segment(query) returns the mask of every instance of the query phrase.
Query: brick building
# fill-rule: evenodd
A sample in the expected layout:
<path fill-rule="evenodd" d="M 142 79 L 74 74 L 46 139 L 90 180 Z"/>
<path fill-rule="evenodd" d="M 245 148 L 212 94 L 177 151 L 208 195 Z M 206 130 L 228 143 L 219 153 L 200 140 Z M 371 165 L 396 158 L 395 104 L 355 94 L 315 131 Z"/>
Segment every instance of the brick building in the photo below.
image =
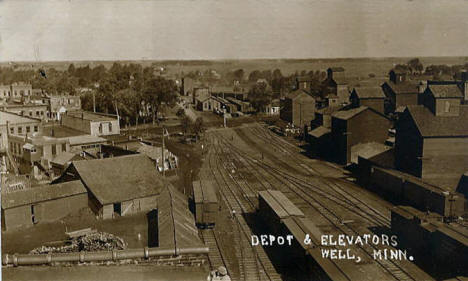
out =
<path fill-rule="evenodd" d="M 48 119 L 48 106 L 45 104 L 24 104 L 9 103 L 5 104 L 0 106 L 1 107 L 3 111 L 10 112 L 23 116 L 29 117 L 46 120 Z"/>
<path fill-rule="evenodd" d="M 30 118 L 22 116 L 16 114 L 3 111 L 0 111 L 0 149 L 8 148 L 8 135 L 18 135 L 23 136 L 27 134 L 38 133 L 42 132 L 42 128 L 41 121 L 38 119 Z"/>
<path fill-rule="evenodd" d="M 61 117 L 61 125 L 72 128 L 94 136 L 99 136 L 116 135 L 120 134 L 120 126 L 118 116 L 115 115 L 80 111 L 67 112 Z"/>
<path fill-rule="evenodd" d="M 52 95 L 47 98 L 49 108 L 48 117 L 52 119 L 60 120 L 60 116 L 64 114 L 68 111 L 76 111 L 81 110 L 81 100 L 79 96 L 61 95 Z"/>
<path fill-rule="evenodd" d="M 27 83 L 13 83 L 11 86 L 11 97 L 17 100 L 23 98 L 27 97 L 32 95 L 32 85 Z"/>

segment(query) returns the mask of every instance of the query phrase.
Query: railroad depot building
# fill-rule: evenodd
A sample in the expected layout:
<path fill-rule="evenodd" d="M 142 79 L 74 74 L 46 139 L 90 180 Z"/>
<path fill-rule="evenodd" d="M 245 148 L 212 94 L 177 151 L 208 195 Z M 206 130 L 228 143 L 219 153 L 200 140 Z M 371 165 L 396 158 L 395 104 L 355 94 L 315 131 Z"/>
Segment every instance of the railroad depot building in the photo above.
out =
<path fill-rule="evenodd" d="M 109 114 L 96 113 L 83 111 L 75 111 L 71 112 L 67 111 L 66 113 L 61 116 L 61 125 L 75 129 L 94 136 L 99 136 L 116 135 L 120 134 L 120 129 L 119 120 L 118 116 Z"/>
<path fill-rule="evenodd" d="M 396 125 L 395 160 L 395 165 L 397 169 L 415 176 L 433 184 L 450 189 L 456 187 L 461 177 L 468 169 L 468 161 L 466 161 L 468 154 L 468 105 L 458 105 L 456 110 L 450 110 L 451 105 L 447 106 L 445 102 L 435 102 L 436 109 L 430 109 L 422 105 L 416 106 L 408 106 L 401 116 Z M 438 109 L 439 105 L 442 109 Z"/>
<path fill-rule="evenodd" d="M 365 143 L 374 142 L 383 144 L 388 137 L 388 129 L 391 128 L 392 124 L 391 120 L 384 115 L 371 108 L 364 106 L 335 112 L 332 114 L 331 125 L 331 134 L 330 136 L 334 143 L 332 146 L 332 159 L 337 162 L 343 164 L 347 164 L 352 162 L 352 159 L 357 159 L 356 153 L 357 155 L 359 146 L 356 145 Z"/>
<path fill-rule="evenodd" d="M 297 127 L 301 128 L 307 125 L 307 127 L 315 117 L 315 99 L 304 90 L 302 89 L 298 89 L 288 94 L 285 98 L 280 101 L 280 118 L 285 121 L 292 124 Z"/>
<path fill-rule="evenodd" d="M 49 185 L 44 185 L 11 192 L 2 192 L 1 210 L 2 214 L 2 230 L 8 230 L 29 227 L 40 222 L 50 222 L 55 221 L 81 209 L 88 207 L 88 199 L 87 190 L 80 181 L 76 180 L 67 182 Z"/>
<path fill-rule="evenodd" d="M 130 155 L 111 158 L 89 160 L 85 161 L 73 161 L 61 177 L 54 182 L 62 182 L 72 180 L 80 180 L 88 191 L 89 197 L 89 206 L 96 215 L 102 219 L 109 219 L 119 216 L 129 215 L 135 213 L 147 211 L 157 208 L 157 201 L 161 188 L 166 185 L 163 178 L 158 174 L 154 165 L 148 157 L 140 154 Z"/>

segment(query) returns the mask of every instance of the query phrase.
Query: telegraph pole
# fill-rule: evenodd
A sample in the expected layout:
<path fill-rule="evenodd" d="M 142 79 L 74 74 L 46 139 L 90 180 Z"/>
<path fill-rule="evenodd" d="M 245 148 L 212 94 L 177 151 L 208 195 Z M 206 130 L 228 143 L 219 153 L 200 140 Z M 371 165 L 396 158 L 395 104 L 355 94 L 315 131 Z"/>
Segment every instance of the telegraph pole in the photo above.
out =
<path fill-rule="evenodd" d="M 162 165 L 163 173 L 163 177 L 165 177 L 165 161 L 164 157 L 165 143 L 164 134 L 165 136 L 164 127 L 163 125 L 162 127 Z"/>
<path fill-rule="evenodd" d="M 223 112 L 224 124 L 224 128 L 226 128 L 226 109 L 224 104 L 223 107 Z"/>

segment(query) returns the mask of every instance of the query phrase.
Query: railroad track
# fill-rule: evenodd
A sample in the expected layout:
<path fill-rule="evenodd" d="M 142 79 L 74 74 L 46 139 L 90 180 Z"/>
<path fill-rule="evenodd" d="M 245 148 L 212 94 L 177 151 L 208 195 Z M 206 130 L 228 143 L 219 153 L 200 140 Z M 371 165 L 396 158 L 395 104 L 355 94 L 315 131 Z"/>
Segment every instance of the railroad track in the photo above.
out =
<path fill-rule="evenodd" d="M 225 169 L 218 160 L 221 159 L 213 151 L 221 152 L 212 141 L 212 146 L 208 155 L 208 159 L 209 167 L 215 180 L 220 188 L 220 193 L 226 203 L 233 214 L 233 218 L 237 229 L 234 233 L 234 241 L 238 247 L 236 247 L 236 255 L 239 261 L 239 280 L 282 280 L 280 276 L 272 264 L 263 247 L 255 247 L 250 244 L 250 239 L 253 234 L 247 222 L 242 214 L 254 211 L 255 209 L 251 202 L 241 195 L 242 191 L 240 190 L 241 186 L 234 177 L 229 177 Z M 234 189 L 232 185 L 239 187 Z"/>
<path fill-rule="evenodd" d="M 201 230 L 201 235 L 204 242 L 209 248 L 209 250 L 208 257 L 211 269 L 215 269 L 219 267 L 219 266 L 223 266 L 227 268 L 228 269 L 229 268 L 224 257 L 221 252 L 221 248 L 220 246 L 214 230 L 212 229 L 203 229 L 205 230 Z M 231 275 L 229 272 L 228 273 Z"/>
<path fill-rule="evenodd" d="M 259 179 L 265 188 L 264 189 L 272 188 L 275 189 L 279 186 L 284 184 L 284 179 L 303 188 L 307 188 L 309 192 L 319 195 L 348 210 L 351 212 L 360 214 L 370 222 L 378 226 L 385 226 L 390 227 L 390 219 L 386 217 L 378 211 L 368 205 L 360 199 L 347 191 L 337 184 L 329 180 L 324 180 L 317 178 L 325 185 L 332 188 L 332 190 L 321 187 L 319 185 L 310 183 L 305 180 L 292 175 L 256 159 L 239 151 L 232 152 L 232 154 L 236 155 L 238 162 L 245 166 L 247 166 L 244 172 L 249 172 L 254 170 L 258 172 L 258 165 L 261 168 L 260 173 L 263 179 Z M 226 146 L 230 146 L 232 150 L 238 150 L 225 140 L 221 142 Z M 273 176 L 276 180 L 277 184 L 273 184 L 267 179 Z M 334 191 L 336 195 L 330 194 L 330 191 Z M 225 151 L 224 155 L 229 155 Z"/>
<path fill-rule="evenodd" d="M 333 211 L 321 201 L 312 196 L 304 190 L 304 187 L 293 181 L 282 179 L 276 173 L 277 171 L 272 172 L 271 167 L 257 160 L 247 156 L 238 154 L 238 157 L 243 157 L 248 162 L 255 166 L 262 167 L 264 172 L 269 173 L 271 177 L 276 178 L 277 182 L 282 182 L 281 188 L 276 188 L 288 193 L 293 193 L 304 200 L 307 204 L 316 210 L 338 230 L 342 233 L 351 236 L 361 235 L 361 233 L 350 226 L 342 223 L 342 218 L 338 217 L 334 211 Z M 395 261 L 391 260 L 375 260 L 382 268 L 397 280 L 416 280 L 410 274 Z M 378 250 L 376 246 L 371 244 L 367 244 L 363 246 L 358 245 L 361 250 L 372 258 L 374 250 Z M 223 144 L 231 147 L 231 152 L 231 153 L 235 154 L 232 150 L 233 150 L 229 143 L 223 142 Z M 356 206 L 357 203 L 349 202 L 350 205 Z M 275 185 L 270 183 L 270 187 Z M 268 181 L 268 177 L 264 179 Z"/>

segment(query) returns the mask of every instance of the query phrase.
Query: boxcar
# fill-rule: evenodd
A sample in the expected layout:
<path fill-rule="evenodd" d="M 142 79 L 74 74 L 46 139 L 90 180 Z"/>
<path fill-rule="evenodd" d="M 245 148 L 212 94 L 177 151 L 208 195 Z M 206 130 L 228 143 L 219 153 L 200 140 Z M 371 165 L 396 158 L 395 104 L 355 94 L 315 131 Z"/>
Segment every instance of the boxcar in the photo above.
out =
<path fill-rule="evenodd" d="M 195 213 L 196 223 L 198 227 L 203 228 L 210 227 L 214 227 L 216 218 L 218 214 L 218 208 L 219 208 L 217 196 L 213 181 L 195 181 L 192 183 L 193 187 L 193 195 L 195 206 Z"/>

